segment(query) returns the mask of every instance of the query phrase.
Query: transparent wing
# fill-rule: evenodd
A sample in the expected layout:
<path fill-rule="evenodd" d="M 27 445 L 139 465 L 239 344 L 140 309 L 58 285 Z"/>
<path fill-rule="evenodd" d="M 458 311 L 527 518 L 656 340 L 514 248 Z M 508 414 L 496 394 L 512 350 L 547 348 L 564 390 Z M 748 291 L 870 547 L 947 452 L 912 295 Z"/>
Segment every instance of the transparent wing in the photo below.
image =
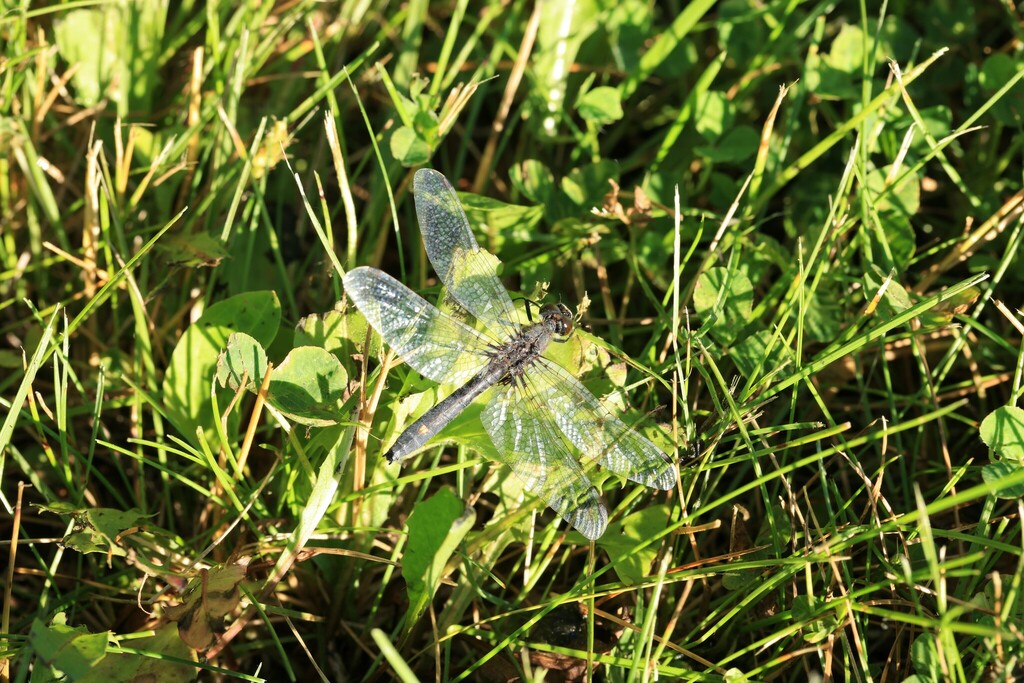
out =
<path fill-rule="evenodd" d="M 607 512 L 594 487 L 569 449 L 548 413 L 535 404 L 536 397 L 513 384 L 496 387 L 494 396 L 481 414 L 482 423 L 500 454 L 501 458 L 524 483 L 526 488 L 540 497 L 572 526 L 589 539 L 595 540 L 603 534 L 607 525 Z"/>
<path fill-rule="evenodd" d="M 524 375 L 524 381 L 551 415 L 562 432 L 586 457 L 596 460 L 614 473 L 652 488 L 666 490 L 673 488 L 677 479 L 676 469 L 670 458 L 651 442 L 609 412 L 592 393 L 569 372 L 546 358 L 538 357 Z"/>
<path fill-rule="evenodd" d="M 463 300 L 475 302 L 475 309 L 469 309 L 478 320 L 483 321 L 492 335 L 503 341 L 511 339 L 521 328 L 518 314 L 515 310 L 508 293 L 496 275 L 496 269 L 500 261 L 487 251 L 480 249 L 469 251 L 457 249 L 452 258 L 452 264 L 449 277 L 446 281 L 448 294 L 464 307 Z"/>
<path fill-rule="evenodd" d="M 491 342 L 485 336 L 461 322 L 446 315 L 404 285 L 382 271 L 368 267 L 359 267 L 347 272 L 343 278 L 345 291 L 372 326 L 396 353 L 421 374 L 438 383 L 465 384 L 487 365 Z"/>
<path fill-rule="evenodd" d="M 431 169 L 420 169 L 414 177 L 414 193 L 418 219 L 427 254 L 435 271 L 447 287 L 449 295 L 492 330 L 496 336 L 507 339 L 518 326 L 518 318 L 512 300 L 497 275 L 498 259 L 478 247 L 461 204 L 453 188 L 443 175 Z"/>

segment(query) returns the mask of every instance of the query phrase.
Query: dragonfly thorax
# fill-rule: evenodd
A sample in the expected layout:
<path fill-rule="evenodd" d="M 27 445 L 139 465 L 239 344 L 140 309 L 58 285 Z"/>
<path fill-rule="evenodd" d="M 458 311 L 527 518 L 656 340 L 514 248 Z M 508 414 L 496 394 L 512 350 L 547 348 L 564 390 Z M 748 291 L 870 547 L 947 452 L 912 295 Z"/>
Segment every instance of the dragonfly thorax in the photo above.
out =
<path fill-rule="evenodd" d="M 520 329 L 519 333 L 500 346 L 494 347 L 491 353 L 491 362 L 488 368 L 484 370 L 482 374 L 492 373 L 505 382 L 514 380 L 524 373 L 527 368 L 541 355 L 548 346 L 555 333 L 546 320 Z"/>
<path fill-rule="evenodd" d="M 499 381 L 506 383 L 517 379 L 546 349 L 554 337 L 566 337 L 573 331 L 573 322 L 571 312 L 563 303 L 543 305 L 540 310 L 541 322 L 521 328 L 518 333 L 503 345 L 492 347 L 490 367 L 481 374 L 500 377 Z"/>

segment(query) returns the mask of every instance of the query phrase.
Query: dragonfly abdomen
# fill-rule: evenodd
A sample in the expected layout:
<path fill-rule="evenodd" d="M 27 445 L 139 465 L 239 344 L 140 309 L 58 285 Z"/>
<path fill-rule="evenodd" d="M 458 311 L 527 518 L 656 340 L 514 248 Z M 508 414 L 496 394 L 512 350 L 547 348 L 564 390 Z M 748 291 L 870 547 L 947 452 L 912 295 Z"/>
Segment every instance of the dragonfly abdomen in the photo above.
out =
<path fill-rule="evenodd" d="M 385 455 L 389 463 L 401 462 L 409 455 L 419 449 L 463 411 L 473 400 L 504 377 L 508 371 L 508 365 L 499 359 L 492 359 L 479 374 L 438 403 L 421 416 L 400 435 Z"/>

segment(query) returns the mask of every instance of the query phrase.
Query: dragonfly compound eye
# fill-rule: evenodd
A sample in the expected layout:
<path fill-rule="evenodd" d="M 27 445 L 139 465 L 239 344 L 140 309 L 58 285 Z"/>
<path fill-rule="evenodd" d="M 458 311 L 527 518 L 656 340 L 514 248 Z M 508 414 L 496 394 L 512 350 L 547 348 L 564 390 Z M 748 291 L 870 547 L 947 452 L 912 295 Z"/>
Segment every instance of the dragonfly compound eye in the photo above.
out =
<path fill-rule="evenodd" d="M 563 337 L 567 336 L 572 332 L 574 324 L 570 310 L 565 304 L 559 303 L 557 304 L 547 304 L 541 308 L 541 315 L 544 320 L 549 323 L 555 334 Z"/>

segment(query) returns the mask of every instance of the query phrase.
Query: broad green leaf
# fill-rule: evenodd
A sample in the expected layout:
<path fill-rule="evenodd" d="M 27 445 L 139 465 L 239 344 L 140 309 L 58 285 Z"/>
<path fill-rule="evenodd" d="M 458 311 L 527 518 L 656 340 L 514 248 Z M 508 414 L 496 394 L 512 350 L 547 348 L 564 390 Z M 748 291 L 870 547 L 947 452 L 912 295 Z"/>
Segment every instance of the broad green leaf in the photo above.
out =
<path fill-rule="evenodd" d="M 294 468 L 287 472 L 289 478 L 280 489 L 283 501 L 299 522 L 292 531 L 287 547 L 293 552 L 298 552 L 305 547 L 332 504 L 337 509 L 335 502 L 337 491 L 342 487 L 349 491 L 353 468 L 345 467 L 353 450 L 352 443 L 355 431 L 355 423 L 347 419 L 343 424 L 318 428 L 309 432 L 304 450 L 315 468 L 315 477 L 305 468 Z M 372 468 L 373 481 L 363 481 L 363 486 L 392 483 L 378 495 L 366 496 L 359 508 L 361 523 L 379 528 L 387 524 L 387 516 L 395 497 L 394 476 L 389 476 L 380 456 L 368 462 L 381 462 L 382 466 Z M 292 559 L 280 554 L 275 569 L 287 570 Z M 361 536 L 356 542 L 357 547 L 365 549 L 370 540 Z M 369 439 L 375 443 L 375 433 Z M 380 506 L 386 508 L 383 512 L 379 511 Z M 398 474 L 397 467 L 391 474 Z"/>
<path fill-rule="evenodd" d="M 672 287 L 671 255 L 673 232 L 668 220 L 654 219 L 637 237 L 634 241 L 633 252 L 643 270 L 644 276 L 652 281 L 652 285 L 667 291 Z M 624 259 L 629 257 L 629 251 L 622 253 Z M 625 244 L 626 250 L 630 248 L 630 244 Z M 603 258 L 604 243 L 601 244 Z M 683 237 L 684 241 L 689 238 Z"/>
<path fill-rule="evenodd" d="M 430 103 L 428 97 L 424 97 L 418 100 L 421 108 L 416 113 L 413 121 L 415 130 L 417 134 L 429 148 L 434 147 L 438 138 L 439 130 L 439 123 L 437 115 L 428 108 Z"/>
<path fill-rule="evenodd" d="M 40 506 L 40 508 L 62 516 L 71 515 L 75 521 L 74 530 L 62 540 L 63 544 L 84 554 L 96 552 L 124 557 L 126 551 L 119 539 L 125 532 L 143 525 L 148 518 L 136 509 L 126 511 L 108 508 L 76 508 L 65 504 Z"/>
<path fill-rule="evenodd" d="M 390 139 L 390 148 L 392 155 L 406 167 L 412 167 L 426 163 L 430 158 L 430 147 L 414 130 L 405 126 L 403 126 L 394 131 Z"/>
<path fill-rule="evenodd" d="M 978 75 L 978 81 L 987 93 L 994 93 L 1012 79 L 1016 77 L 1022 66 L 1018 55 L 1012 55 L 1001 52 L 997 52 L 986 59 Z M 1011 126 L 1020 126 L 1024 106 L 1024 88 L 1019 84 L 1005 94 L 1005 96 L 995 103 L 991 110 L 992 115 L 1001 123 Z"/>
<path fill-rule="evenodd" d="M 893 313 L 898 314 L 908 310 L 914 303 L 908 291 L 893 277 L 889 282 L 884 295 L 884 299 L 891 308 Z"/>
<path fill-rule="evenodd" d="M 604 197 L 611 188 L 609 179 L 618 179 L 618 166 L 610 160 L 604 159 L 596 163 L 585 165 L 572 170 L 569 175 L 563 178 L 561 184 L 562 190 L 569 199 L 579 207 L 587 211 L 594 207 L 602 206 Z"/>
<path fill-rule="evenodd" d="M 765 329 L 758 329 L 741 335 L 729 351 L 729 355 L 736 364 L 738 369 L 744 376 L 750 378 L 759 367 L 758 375 L 763 375 L 785 367 L 789 364 L 787 348 L 776 343 L 767 359 L 768 350 L 767 346 L 771 338 L 770 332 Z"/>
<path fill-rule="evenodd" d="M 946 324 L 956 315 L 965 313 L 976 303 L 983 293 L 979 287 L 970 287 L 942 302 L 937 305 L 922 318 L 930 323 L 933 317 L 935 324 Z"/>
<path fill-rule="evenodd" d="M 760 232 L 748 234 L 742 238 L 742 247 L 746 257 L 737 264 L 740 270 L 745 273 L 752 282 L 762 282 L 769 278 L 776 277 L 775 272 L 787 269 L 792 265 L 793 254 L 788 247 L 784 247 L 777 239 Z"/>
<path fill-rule="evenodd" d="M 974 594 L 969 603 L 974 622 L 987 628 L 1001 628 L 994 615 L 998 615 L 1004 600 L 1004 586 L 1014 583 L 1017 579 L 1013 575 L 1000 572 L 992 572 L 985 578 L 990 579 L 985 582 L 982 590 Z"/>
<path fill-rule="evenodd" d="M 888 317 L 902 313 L 912 307 L 914 303 L 906 289 L 894 277 L 889 280 L 879 306 L 883 316 Z M 864 295 L 867 300 L 873 299 L 888 276 L 882 269 L 870 263 L 865 272 L 864 278 L 865 282 Z"/>
<path fill-rule="evenodd" d="M 729 273 L 725 267 L 715 267 L 707 270 L 699 278 L 694 294 L 694 307 L 703 320 L 711 320 L 711 334 L 723 344 L 731 344 L 747 324 L 752 311 L 753 287 L 746 275 L 740 272 Z"/>
<path fill-rule="evenodd" d="M 445 427 L 433 443 L 443 443 L 452 442 L 462 446 L 492 462 L 500 462 L 499 455 L 489 436 L 484 429 L 480 417 L 483 408 L 490 399 L 492 393 L 486 392 L 481 397 L 472 403 Z M 428 391 L 417 394 L 408 401 L 403 400 L 399 415 L 403 414 L 407 406 L 414 412 L 407 413 L 405 419 L 399 422 L 395 433 L 399 432 L 414 419 L 436 404 L 448 392 Z"/>
<path fill-rule="evenodd" d="M 62 612 L 54 617 L 53 622 L 48 626 L 38 619 L 33 620 L 29 635 L 28 642 L 38 661 L 44 663 L 58 675 L 54 680 L 79 680 L 86 676 L 92 668 L 106 656 L 109 632 L 91 633 L 84 627 L 72 627 L 66 625 L 66 617 Z"/>
<path fill-rule="evenodd" d="M 117 101 L 128 98 L 122 90 L 127 84 L 117 78 L 123 75 L 123 63 L 120 58 L 120 45 L 125 39 L 121 18 L 121 9 L 115 4 L 109 4 L 99 8 L 71 10 L 56 20 L 54 28 L 58 50 L 67 62 L 79 66 L 71 81 L 75 88 L 76 100 L 82 105 L 89 107 L 96 106 L 106 95 Z M 97 36 L 104 36 L 104 40 L 96 41 Z M 116 81 L 119 86 L 111 87 Z"/>
<path fill-rule="evenodd" d="M 235 332 L 243 332 L 250 335 L 264 348 L 270 345 L 278 329 L 281 313 L 279 301 L 275 292 L 263 291 L 240 294 L 210 306 L 199 319 L 185 331 L 174 350 L 164 379 L 163 390 L 169 417 L 183 434 L 192 437 L 200 424 L 211 434 L 215 432 L 210 393 L 218 359 L 230 335 Z"/>
<path fill-rule="evenodd" d="M 824 291 L 820 286 L 808 300 L 804 314 L 803 323 L 804 329 L 810 338 L 818 342 L 831 343 L 838 337 L 841 332 L 843 324 L 842 317 L 842 309 L 838 296 L 833 291 Z"/>
<path fill-rule="evenodd" d="M 940 663 L 934 635 L 927 632 L 919 635 L 911 645 L 910 657 L 913 668 L 919 678 L 926 681 L 932 681 L 939 680 L 942 667 Z"/>
<path fill-rule="evenodd" d="M 110 653 L 84 676 L 77 683 L 111 683 L 123 681 L 154 683 L 178 683 L 184 681 L 196 680 L 199 669 L 179 662 L 198 659 L 195 651 L 188 647 L 179 636 L 176 624 L 169 622 L 157 630 L 154 636 L 129 640 L 131 648 L 148 654 L 120 653 Z"/>
<path fill-rule="evenodd" d="M 792 601 L 792 619 L 797 622 L 809 621 L 813 620 L 818 610 L 818 603 L 812 596 L 804 595 L 796 595 Z"/>
<path fill-rule="evenodd" d="M 583 119 L 595 124 L 602 125 L 609 124 L 619 120 L 624 116 L 621 101 L 621 94 L 617 88 L 602 86 L 593 89 L 588 92 L 577 102 L 576 109 Z"/>
<path fill-rule="evenodd" d="M 649 576 L 651 564 L 657 555 L 659 548 L 659 543 L 650 543 L 645 548 L 637 549 L 641 544 L 665 529 L 670 518 L 670 508 L 666 505 L 652 505 L 644 508 L 611 525 L 597 543 L 607 551 L 612 560 L 614 569 L 621 582 L 628 586 L 640 583 Z"/>
<path fill-rule="evenodd" d="M 413 627 L 434 595 L 445 573 L 445 567 L 456 548 L 475 521 L 475 511 L 446 488 L 442 488 L 433 496 L 419 503 L 414 509 L 408 520 L 408 540 L 402 560 L 402 572 L 406 581 L 410 604 L 405 623 L 406 631 Z"/>
<path fill-rule="evenodd" d="M 812 643 L 819 643 L 824 641 L 840 626 L 841 620 L 835 613 L 831 612 L 822 599 L 811 596 L 801 595 L 794 598 L 792 611 L 794 622 L 807 622 L 802 635 L 805 642 Z"/>
<path fill-rule="evenodd" d="M 752 157 L 757 150 L 759 143 L 759 133 L 749 126 L 741 125 L 730 129 L 718 142 L 714 147 L 700 146 L 695 150 L 713 161 L 723 163 L 738 162 Z"/>
<path fill-rule="evenodd" d="M 595 58 L 611 49 L 620 63 L 624 72 L 628 73 L 639 67 L 640 59 L 649 47 L 647 39 L 652 33 L 654 14 L 649 11 L 649 5 L 643 0 L 619 0 L 614 3 L 609 3 L 607 11 L 602 20 L 602 28 L 607 35 L 608 44 L 593 45 L 594 51 L 599 53 Z M 665 70 L 658 75 L 668 78 L 681 76 L 687 67 L 692 66 L 693 60 L 673 59 L 669 58 L 661 67 Z M 582 63 L 588 63 L 587 59 L 592 53 L 584 53 Z M 684 69 L 672 71 L 672 67 L 678 69 L 681 65 Z M 682 41 L 685 45 L 689 45 L 690 41 Z M 683 56 L 681 49 L 678 56 Z"/>
<path fill-rule="evenodd" d="M 996 91 L 1008 82 L 1022 67 L 1019 60 L 1003 52 L 998 52 L 988 56 L 985 60 L 979 73 L 979 83 L 989 91 Z"/>
<path fill-rule="evenodd" d="M 983 441 L 994 451 L 1004 458 L 1019 463 L 1024 463 L 1024 410 L 1016 406 L 1003 406 L 993 411 L 985 417 L 980 426 L 980 435 Z"/>
<path fill-rule="evenodd" d="M 731 128 L 734 117 L 734 107 L 723 92 L 709 90 L 698 98 L 694 121 L 697 131 L 710 142 L 717 140 L 726 130 Z"/>
<path fill-rule="evenodd" d="M 77 102 L 87 107 L 95 106 L 105 97 L 116 103 L 117 112 L 123 116 L 132 111 L 149 111 L 152 94 L 156 92 L 160 55 L 168 5 L 167 0 L 118 0 L 95 7 L 71 10 L 57 17 L 54 28 L 57 47 L 64 59 L 78 68 L 72 77 Z"/>
<path fill-rule="evenodd" d="M 916 235 L 910 220 L 910 216 L 900 211 L 891 209 L 878 215 L 880 225 L 879 229 L 870 232 L 869 235 L 877 249 L 882 247 L 877 240 L 884 239 L 886 244 L 885 252 L 892 255 L 892 267 L 901 272 L 905 271 L 916 250 Z M 878 262 L 882 262 L 881 253 Z"/>
<path fill-rule="evenodd" d="M 577 329 L 564 342 L 550 345 L 544 355 L 558 364 L 577 377 L 589 376 L 593 373 L 606 374 L 613 362 L 611 357 L 603 342 L 585 330 Z"/>
<path fill-rule="evenodd" d="M 230 388 L 235 391 L 243 388 L 248 391 L 257 391 L 261 385 L 267 369 L 267 358 L 265 350 L 255 339 L 244 333 L 234 333 L 228 339 L 227 346 L 218 359 L 216 379 L 220 386 Z"/>
<path fill-rule="evenodd" d="M 893 184 L 887 181 L 888 168 L 880 168 L 872 171 L 868 174 L 866 184 L 868 189 L 874 196 L 878 196 L 887 191 L 885 195 L 875 202 L 875 208 L 879 213 L 894 212 L 899 212 L 909 217 L 915 215 L 920 207 L 920 179 L 915 175 L 911 174 L 897 181 L 894 187 L 889 186 Z"/>
<path fill-rule="evenodd" d="M 857 73 L 862 69 L 865 55 L 864 50 L 865 45 L 873 45 L 874 41 L 865 41 L 864 33 L 860 27 L 854 24 L 844 24 L 833 41 L 831 48 L 825 58 L 828 65 L 837 70 L 850 74 Z"/>
<path fill-rule="evenodd" d="M 986 464 L 982 469 L 982 478 L 987 484 L 994 485 L 1006 478 L 1020 473 L 1022 469 L 1021 465 L 1014 462 L 1003 461 Z M 1002 484 L 996 495 L 1000 498 L 1014 500 L 1012 499 L 1024 498 L 1024 483 L 1013 485 Z"/>
<path fill-rule="evenodd" d="M 758 18 L 760 11 L 770 10 L 771 5 L 764 6 L 758 10 L 747 0 L 721 0 L 715 4 L 716 24 L 720 50 L 727 52 L 731 61 L 740 64 L 748 64 L 762 54 L 763 46 L 769 38 L 769 29 L 764 20 Z"/>
<path fill-rule="evenodd" d="M 927 131 L 934 138 L 939 140 L 950 134 L 952 129 L 953 113 L 948 105 L 936 105 L 924 108 L 919 112 Z M 910 150 L 920 155 L 928 154 L 931 145 L 920 131 L 915 131 Z M 908 124 L 913 120 L 907 115 Z"/>
<path fill-rule="evenodd" d="M 813 90 L 815 97 L 827 100 L 853 100 L 857 98 L 859 93 L 855 83 L 855 75 L 834 67 L 824 60 L 810 60 L 814 66 L 809 69 L 806 87 Z"/>
<path fill-rule="evenodd" d="M 512 167 L 510 174 L 513 185 L 529 200 L 535 204 L 542 205 L 549 202 L 557 190 L 553 173 L 549 168 L 540 161 L 531 159 L 527 159 Z"/>
<path fill-rule="evenodd" d="M 748 675 L 743 670 L 736 668 L 730 668 L 725 671 L 723 679 L 726 683 L 747 683 L 750 679 Z"/>
<path fill-rule="evenodd" d="M 334 355 L 320 347 L 307 347 L 294 348 L 274 371 L 270 381 L 267 399 L 270 404 L 295 421 L 312 426 L 326 426 L 335 424 L 342 419 L 342 411 L 348 379 L 345 369 Z"/>
<path fill-rule="evenodd" d="M 353 307 L 349 307 L 344 313 L 336 308 L 323 314 L 313 314 L 301 318 L 295 328 L 294 346 L 317 346 L 333 353 L 354 349 L 361 353 L 366 352 L 372 355 L 379 354 L 381 346 L 379 335 L 373 333 L 367 334 L 369 327 L 364 316 Z"/>
<path fill-rule="evenodd" d="M 70 533 L 61 540 L 63 545 L 83 554 L 98 553 L 111 556 L 122 557 L 128 555 L 126 550 L 112 543 L 110 539 L 105 537 L 92 528 L 88 528 Z"/>
<path fill-rule="evenodd" d="M 522 479 L 517 476 L 506 465 L 500 465 L 484 479 L 487 486 L 486 490 L 495 495 L 493 516 L 487 525 L 488 529 L 501 528 L 499 544 L 504 545 L 515 542 L 528 542 L 532 534 L 541 529 L 535 529 L 534 511 L 544 510 L 544 501 L 526 490 Z M 480 435 L 481 443 L 486 442 L 491 453 L 482 453 L 493 462 L 498 462 L 498 455 L 490 441 L 489 436 L 484 433 Z M 581 545 L 589 543 L 580 533 L 578 537 Z"/>

